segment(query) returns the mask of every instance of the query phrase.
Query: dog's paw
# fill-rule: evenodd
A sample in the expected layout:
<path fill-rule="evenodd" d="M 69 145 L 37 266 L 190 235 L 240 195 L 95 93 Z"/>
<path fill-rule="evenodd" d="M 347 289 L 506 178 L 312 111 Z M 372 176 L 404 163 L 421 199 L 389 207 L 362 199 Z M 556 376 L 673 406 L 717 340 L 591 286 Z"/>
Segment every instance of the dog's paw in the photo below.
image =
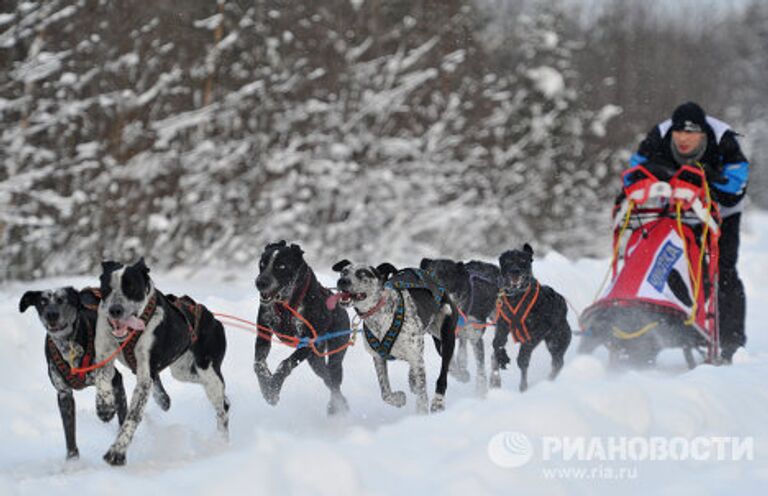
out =
<path fill-rule="evenodd" d="M 445 410 L 445 404 L 444 395 L 436 394 L 432 400 L 430 409 L 431 413 L 435 413 L 440 412 Z"/>
<path fill-rule="evenodd" d="M 403 407 L 406 403 L 406 396 L 405 392 L 401 391 L 395 391 L 386 395 L 382 395 L 384 401 L 389 404 L 398 408 Z"/>
<path fill-rule="evenodd" d="M 104 422 L 110 422 L 114 418 L 116 411 L 114 401 L 109 401 L 102 397 L 97 395 L 96 401 L 96 405 L 97 417 Z"/>
<path fill-rule="evenodd" d="M 262 391 L 264 399 L 269 405 L 274 406 L 278 404 L 280 397 L 279 390 L 272 388 L 268 388 Z"/>
<path fill-rule="evenodd" d="M 493 372 L 491 375 L 489 383 L 490 388 L 497 389 L 501 387 L 501 381 L 500 374 L 497 372 Z"/>
<path fill-rule="evenodd" d="M 475 385 L 475 394 L 479 397 L 485 397 L 488 390 L 488 379 L 484 376 L 479 376 Z"/>
<path fill-rule="evenodd" d="M 511 361 L 505 349 L 503 348 L 495 350 L 495 357 L 499 367 L 502 369 L 506 369 L 508 365 Z"/>
<path fill-rule="evenodd" d="M 450 369 L 449 372 L 458 382 L 465 383 L 469 382 L 470 378 L 470 372 L 466 369 Z"/>
<path fill-rule="evenodd" d="M 125 465 L 126 461 L 126 457 L 125 453 L 118 451 L 114 449 L 110 449 L 102 458 L 109 464 L 113 466 L 121 466 Z"/>
<path fill-rule="evenodd" d="M 75 461 L 79 459 L 79 451 L 76 447 L 72 450 L 68 450 L 66 459 L 68 460 L 66 461 Z"/>
<path fill-rule="evenodd" d="M 171 404 L 171 399 L 167 393 L 156 388 L 153 391 L 153 397 L 158 406 L 164 411 L 169 411 Z"/>
<path fill-rule="evenodd" d="M 341 395 L 339 395 L 332 398 L 329 402 L 327 408 L 327 412 L 329 416 L 333 416 L 343 414 L 349 412 L 349 408 L 348 403 L 345 397 Z"/>
<path fill-rule="evenodd" d="M 229 437 L 229 422 L 228 418 L 217 418 L 217 431 L 220 438 L 223 442 L 228 443 L 230 438 Z"/>

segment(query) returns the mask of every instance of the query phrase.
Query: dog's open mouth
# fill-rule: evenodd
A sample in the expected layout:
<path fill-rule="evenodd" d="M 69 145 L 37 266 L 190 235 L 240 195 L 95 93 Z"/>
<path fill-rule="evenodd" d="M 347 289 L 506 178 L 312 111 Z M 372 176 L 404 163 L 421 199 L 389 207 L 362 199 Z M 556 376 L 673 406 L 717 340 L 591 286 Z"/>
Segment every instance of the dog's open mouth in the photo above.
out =
<path fill-rule="evenodd" d="M 367 293 L 361 293 L 341 292 L 338 294 L 339 298 L 339 302 L 342 306 L 346 307 L 350 306 L 356 302 L 364 300 L 367 298 Z"/>
<path fill-rule="evenodd" d="M 64 323 L 60 323 L 58 322 L 54 324 L 46 324 L 46 327 L 49 332 L 53 333 L 57 333 L 62 331 L 68 326 Z"/>
<path fill-rule="evenodd" d="M 507 281 L 507 285 L 504 289 L 512 291 L 522 289 L 527 281 L 525 277 L 521 276 L 510 276 Z"/>
<path fill-rule="evenodd" d="M 367 297 L 367 293 L 354 293 L 342 291 L 337 293 L 336 293 L 327 298 L 326 305 L 329 310 L 333 310 L 337 305 L 337 304 L 343 307 L 350 307 L 354 302 L 363 300 Z"/>
<path fill-rule="evenodd" d="M 140 331 L 145 329 L 145 323 L 140 319 L 134 316 L 130 316 L 128 319 L 121 320 L 113 319 L 107 319 L 111 327 L 111 332 L 114 337 L 119 340 L 125 339 L 132 330 Z"/>

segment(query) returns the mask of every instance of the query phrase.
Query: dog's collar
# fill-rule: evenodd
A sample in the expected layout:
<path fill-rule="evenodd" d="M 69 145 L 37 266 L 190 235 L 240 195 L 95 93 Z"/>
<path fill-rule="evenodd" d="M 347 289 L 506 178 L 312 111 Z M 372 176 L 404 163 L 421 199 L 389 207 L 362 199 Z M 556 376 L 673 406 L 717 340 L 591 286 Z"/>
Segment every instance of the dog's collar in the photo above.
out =
<path fill-rule="evenodd" d="M 381 297 L 374 307 L 365 312 L 361 313 L 358 310 L 359 317 L 364 320 L 370 318 L 381 310 L 384 306 L 387 300 L 386 294 L 381 296 Z"/>
<path fill-rule="evenodd" d="M 146 326 L 149 321 L 153 316 L 157 306 L 157 296 L 155 291 L 152 295 L 146 305 L 142 313 L 139 318 Z"/>

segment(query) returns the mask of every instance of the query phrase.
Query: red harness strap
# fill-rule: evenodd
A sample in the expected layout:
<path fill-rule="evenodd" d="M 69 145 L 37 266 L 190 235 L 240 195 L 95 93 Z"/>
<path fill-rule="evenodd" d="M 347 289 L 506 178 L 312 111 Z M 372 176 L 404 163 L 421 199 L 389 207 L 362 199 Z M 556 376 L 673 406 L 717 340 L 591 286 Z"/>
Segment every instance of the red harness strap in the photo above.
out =
<path fill-rule="evenodd" d="M 518 316 L 519 312 L 526 300 L 531 294 L 532 285 L 529 285 L 522 297 L 515 306 L 511 304 L 506 293 L 502 293 L 497 301 L 497 321 L 499 317 L 509 324 L 512 337 L 516 343 L 526 343 L 531 340 L 526 321 L 533 307 L 538 299 L 540 291 L 540 284 L 536 280 L 535 290 L 522 316 Z"/>
<path fill-rule="evenodd" d="M 281 301 L 276 301 L 274 304 L 274 309 L 280 320 L 280 330 L 284 331 L 291 328 L 291 320 L 295 317 L 287 310 L 286 305 L 291 308 L 297 309 L 301 305 L 309 290 L 312 280 L 312 273 L 307 265 L 305 268 L 305 278 L 303 284 L 299 290 L 292 295 L 287 304 Z M 278 338 L 285 343 L 286 340 L 278 334 Z"/>
<path fill-rule="evenodd" d="M 366 320 L 380 311 L 384 306 L 387 300 L 384 294 L 379 300 L 375 306 L 366 312 L 359 315 L 362 320 Z"/>

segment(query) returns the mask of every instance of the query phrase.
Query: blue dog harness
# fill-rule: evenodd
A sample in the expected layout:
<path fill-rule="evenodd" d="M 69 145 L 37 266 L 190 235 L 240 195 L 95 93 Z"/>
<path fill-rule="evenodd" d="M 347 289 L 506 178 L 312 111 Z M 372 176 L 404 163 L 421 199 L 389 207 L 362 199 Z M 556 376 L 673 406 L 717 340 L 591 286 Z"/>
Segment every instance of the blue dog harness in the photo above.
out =
<path fill-rule="evenodd" d="M 392 348 L 400 333 L 405 319 L 405 303 L 402 291 L 417 289 L 428 290 L 432 295 L 437 306 L 442 304 L 446 291 L 443 287 L 438 284 L 430 274 L 420 269 L 406 269 L 401 271 L 384 284 L 384 287 L 394 289 L 398 296 L 398 302 L 390 328 L 380 341 L 364 323 L 364 335 L 370 347 L 385 360 L 393 360 L 391 353 Z"/>
<path fill-rule="evenodd" d="M 395 358 L 391 356 L 391 350 L 401 331 L 405 318 L 405 302 L 401 291 L 397 289 L 398 303 L 391 326 L 381 341 L 370 330 L 364 323 L 364 335 L 370 347 L 382 358 L 386 360 L 392 360 Z"/>

